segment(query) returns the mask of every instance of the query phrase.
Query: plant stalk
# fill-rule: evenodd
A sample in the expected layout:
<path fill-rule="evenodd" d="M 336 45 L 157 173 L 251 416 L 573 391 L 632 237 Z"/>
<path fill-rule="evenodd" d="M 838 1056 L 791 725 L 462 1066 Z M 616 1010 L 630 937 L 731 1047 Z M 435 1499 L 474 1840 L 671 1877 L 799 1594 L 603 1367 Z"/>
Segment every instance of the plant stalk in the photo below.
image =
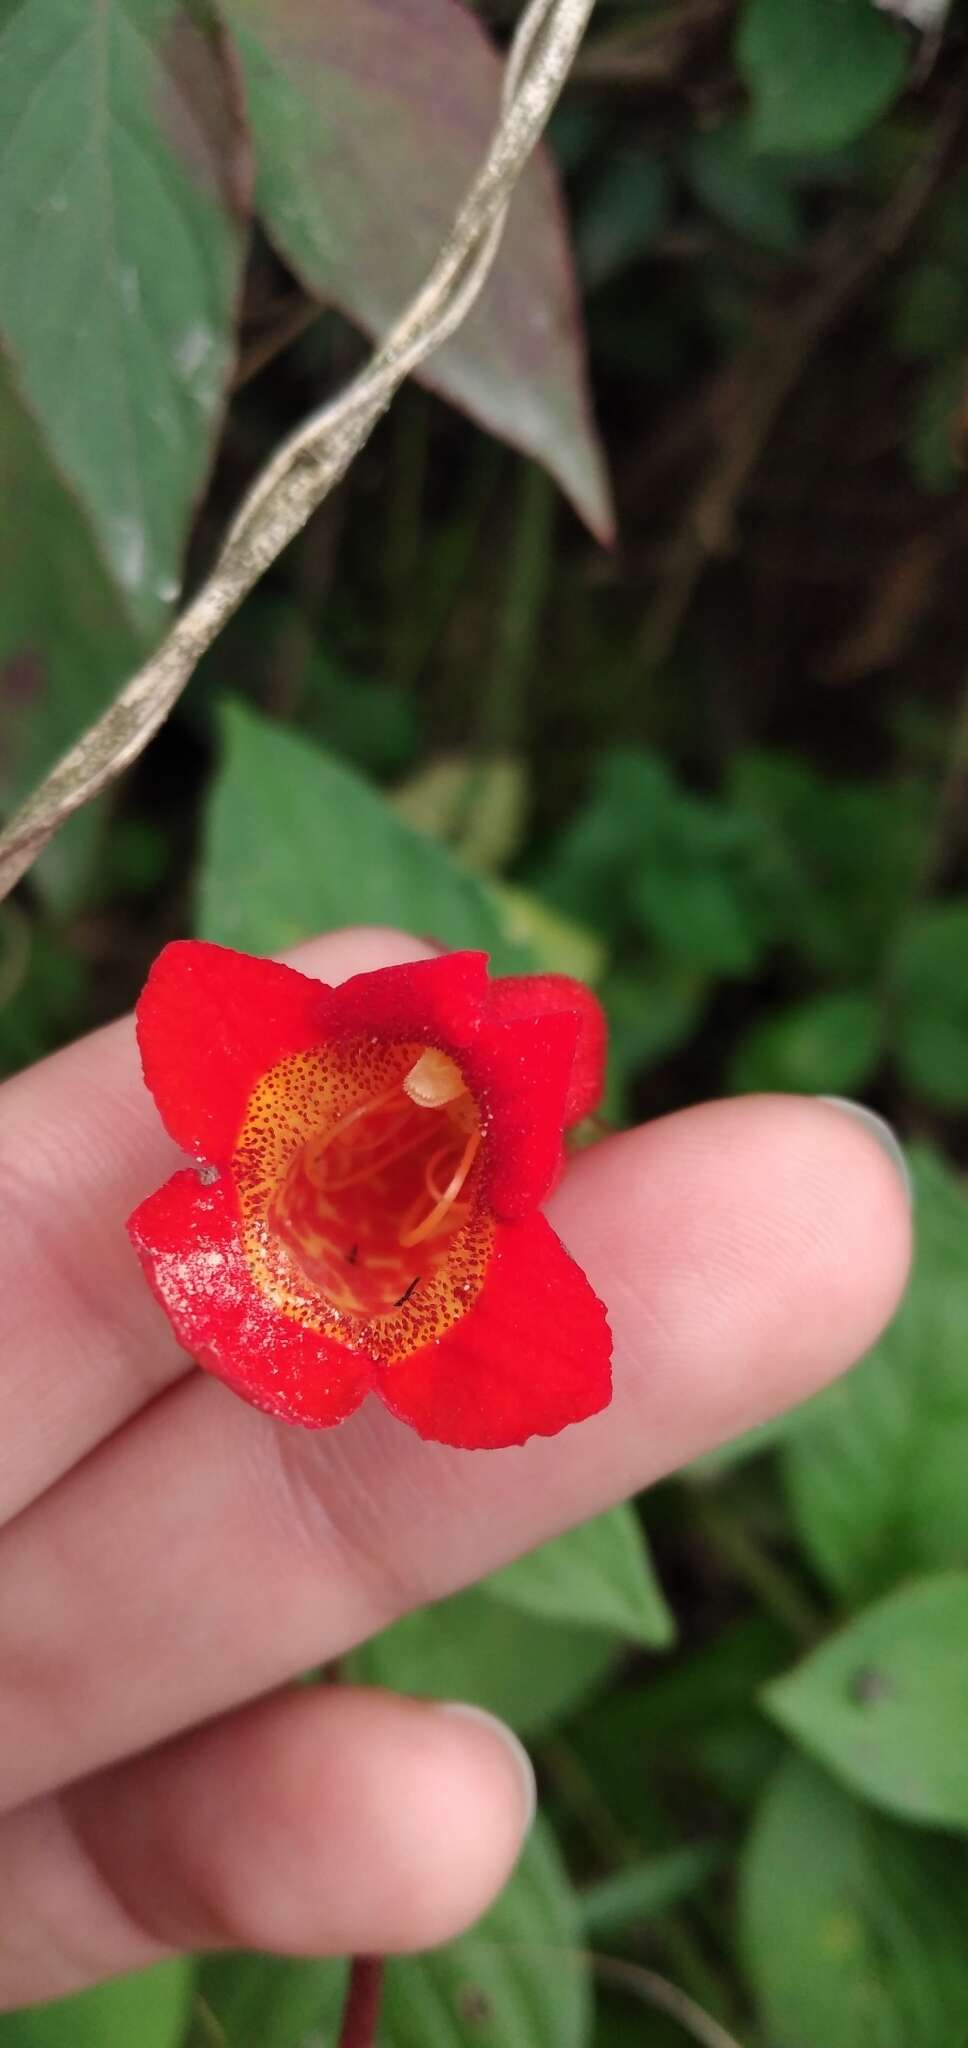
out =
<path fill-rule="evenodd" d="M 377 2023 L 382 1995 L 384 1966 L 383 1957 L 360 1955 L 352 1959 L 338 2048 L 375 2048 Z"/>
<path fill-rule="evenodd" d="M 457 215 L 450 236 L 420 290 L 349 386 L 285 441 L 254 484 L 230 530 L 210 576 L 152 656 L 128 682 L 103 717 L 85 733 L 20 808 L 0 837 L 0 899 L 16 884 L 60 825 L 136 760 L 167 717 L 200 660 L 247 595 L 346 472 L 406 378 L 459 327 L 476 300 L 497 254 L 514 186 L 541 135 L 570 70 L 596 0 L 529 0 L 511 46 L 505 71 L 500 118 L 488 154 Z"/>

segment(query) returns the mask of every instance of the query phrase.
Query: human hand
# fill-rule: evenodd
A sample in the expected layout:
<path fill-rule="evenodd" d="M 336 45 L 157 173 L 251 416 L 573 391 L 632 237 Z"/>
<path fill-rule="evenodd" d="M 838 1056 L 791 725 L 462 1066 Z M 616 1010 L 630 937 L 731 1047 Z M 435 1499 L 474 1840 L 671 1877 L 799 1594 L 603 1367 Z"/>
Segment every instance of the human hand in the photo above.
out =
<path fill-rule="evenodd" d="M 278 1690 L 295 1671 L 335 1658 L 405 1609 L 446 1594 L 810 1393 L 867 1349 L 896 1305 L 909 1258 L 909 1205 L 899 1173 L 867 1129 L 836 1107 L 799 1098 L 762 1097 L 699 1107 L 612 1139 L 575 1158 L 547 1213 L 608 1307 L 615 1338 L 615 1395 L 609 1410 L 559 1437 L 505 1452 L 465 1453 L 422 1442 L 372 1401 L 342 1427 L 316 1435 L 270 1421 L 191 1368 L 146 1288 L 124 1233 L 125 1216 L 178 1162 L 140 1079 L 131 1021 L 124 1020 L 10 1082 L 0 1092 L 0 1885 L 0 2006 L 49 1998 L 184 1949 L 236 1944 L 299 1953 L 399 1950 L 436 1944 L 479 1915 L 510 1872 L 530 1815 L 526 1762 L 485 1719 L 348 1687 Z M 303 950 L 297 964 L 331 982 L 423 951 L 395 933 L 335 934 Z"/>

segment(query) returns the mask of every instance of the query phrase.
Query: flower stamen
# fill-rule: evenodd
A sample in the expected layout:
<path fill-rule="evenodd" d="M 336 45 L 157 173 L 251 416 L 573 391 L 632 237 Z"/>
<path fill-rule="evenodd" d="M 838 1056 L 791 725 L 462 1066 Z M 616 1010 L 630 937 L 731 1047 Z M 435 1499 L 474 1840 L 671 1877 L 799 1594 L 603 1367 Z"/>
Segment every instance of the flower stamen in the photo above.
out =
<path fill-rule="evenodd" d="M 269 1196 L 266 1219 L 273 1239 L 286 1248 L 303 1278 L 339 1317 L 369 1322 L 405 1309 L 419 1285 L 422 1293 L 449 1286 L 453 1241 L 473 1223 L 478 1205 L 472 1177 L 484 1139 L 476 1104 L 456 1063 L 436 1048 L 407 1047 L 393 1080 L 384 1072 L 373 1092 L 341 1104 L 331 1121 L 325 1119 L 290 1157 Z M 420 1272 L 415 1277 L 411 1248 L 421 1247 Z"/>
<path fill-rule="evenodd" d="M 423 1221 L 416 1227 L 400 1231 L 398 1242 L 405 1248 L 410 1248 L 436 1232 L 446 1220 L 458 1199 L 469 1174 L 481 1142 L 480 1129 L 475 1129 L 469 1135 L 460 1159 L 447 1186 Z M 425 1177 L 428 1192 L 432 1198 L 436 1190 L 432 1177 L 433 1169 L 446 1154 L 443 1148 L 428 1165 Z"/>

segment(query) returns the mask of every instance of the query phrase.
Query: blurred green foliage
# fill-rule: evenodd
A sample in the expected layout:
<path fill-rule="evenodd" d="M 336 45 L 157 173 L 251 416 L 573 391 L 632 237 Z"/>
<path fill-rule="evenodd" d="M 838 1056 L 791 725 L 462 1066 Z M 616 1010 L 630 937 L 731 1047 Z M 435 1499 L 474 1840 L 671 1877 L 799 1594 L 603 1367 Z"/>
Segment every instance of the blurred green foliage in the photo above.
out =
<path fill-rule="evenodd" d="M 531 170 L 493 286 L 427 378 L 466 418 L 412 387 L 340 489 L 227 630 L 154 747 L 111 797 L 75 819 L 0 913 L 0 1063 L 10 1073 L 132 1002 L 152 953 L 177 931 L 269 952 L 331 925 L 370 920 L 490 951 L 500 969 L 553 968 L 594 980 L 611 1019 L 608 1119 L 643 1118 L 722 1089 L 861 1094 L 916 1145 L 917 1261 L 906 1305 L 873 1354 L 842 1386 L 658 1489 L 648 1504 L 620 1509 L 451 1599 L 400 1620 L 348 1660 L 359 1680 L 479 1701 L 528 1735 L 542 1770 L 545 1816 L 507 1893 L 481 1928 L 434 1957 L 393 1963 L 381 2039 L 390 2048 L 673 2048 L 690 2033 L 686 1997 L 747 2048 L 955 2048 L 968 2023 L 968 1697 L 968 730 L 965 458 L 968 378 L 968 12 L 821 0 L 602 0 L 551 138 L 569 201 L 566 232 L 548 160 Z M 7 810 L 115 691 L 209 559 L 248 478 L 296 420 L 345 377 L 432 256 L 487 135 L 510 5 L 451 1 L 116 0 L 96 13 L 56 0 L 10 0 L 0 7 L 0 321 L 7 357 L 0 386 L 0 797 Z M 166 1968 L 49 2009 L 0 2018 L 0 2048 L 304 2048 L 334 2042 L 345 1966 L 248 1956 Z M 608 523 L 612 473 L 621 544 L 608 556 L 553 497 L 553 477 L 595 533 Z M 234 35 L 249 85 L 248 136 L 225 36 Z M 90 120 L 95 62 L 110 89 L 98 124 Z M 629 1967 L 595 1983 L 589 1947 Z M 101 233 L 104 191 L 115 201 L 114 245 Z M 585 342 L 601 435 L 586 407 Z"/>

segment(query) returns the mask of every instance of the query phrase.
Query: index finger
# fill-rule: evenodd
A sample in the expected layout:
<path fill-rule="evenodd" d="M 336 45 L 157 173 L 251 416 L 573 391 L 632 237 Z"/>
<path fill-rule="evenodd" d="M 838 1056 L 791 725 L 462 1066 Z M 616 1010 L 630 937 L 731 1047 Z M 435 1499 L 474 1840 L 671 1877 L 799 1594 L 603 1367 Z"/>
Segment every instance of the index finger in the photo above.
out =
<path fill-rule="evenodd" d="M 126 1215 L 181 1161 L 142 1082 L 132 1018 L 127 1016 L 44 1061 L 0 1087 L 0 1524 L 10 1519 L 154 1396 L 193 1367 L 161 1322 L 124 1232 Z M 424 957 L 430 949 L 407 935 L 379 928 L 358 928 L 327 935 L 298 950 L 302 970 L 334 983 L 365 970 Z"/>

